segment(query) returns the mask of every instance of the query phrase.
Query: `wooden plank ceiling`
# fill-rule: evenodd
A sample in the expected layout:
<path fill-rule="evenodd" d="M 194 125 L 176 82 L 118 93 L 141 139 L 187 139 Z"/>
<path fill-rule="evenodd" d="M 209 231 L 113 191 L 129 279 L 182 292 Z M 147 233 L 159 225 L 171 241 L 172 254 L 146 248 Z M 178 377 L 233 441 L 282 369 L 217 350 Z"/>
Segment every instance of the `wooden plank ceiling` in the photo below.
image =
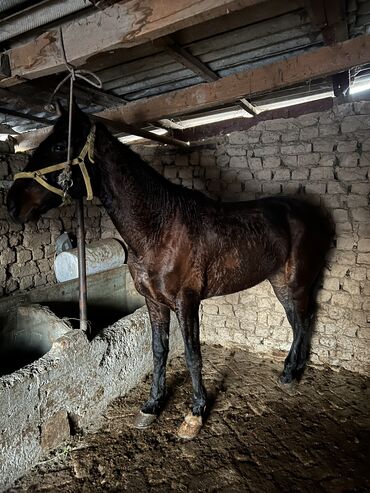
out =
<path fill-rule="evenodd" d="M 106 122 L 115 133 L 136 133 L 147 137 L 146 129 L 154 127 L 178 128 L 176 122 L 184 115 L 232 105 L 250 117 L 259 113 L 259 106 L 266 97 L 271 99 L 279 90 L 289 87 L 303 94 L 309 80 L 308 94 L 316 83 L 340 96 L 347 91 L 349 83 L 349 69 L 370 63 L 370 34 L 350 38 L 344 2 L 340 0 L 228 0 L 155 0 L 148 2 L 126 1 L 108 2 L 107 9 L 90 11 L 86 16 L 59 21 L 68 62 L 74 66 L 95 71 L 104 81 L 103 91 L 80 84 L 76 84 L 76 98 L 84 108 Z M 54 117 L 45 107 L 56 84 L 64 75 L 65 69 L 59 25 L 43 26 L 23 39 L 8 42 L 0 64 L 0 123 L 12 127 L 22 134 L 17 137 L 23 149 L 34 147 L 44 138 Z M 62 100 L 66 98 L 65 89 L 61 94 Z M 171 143 L 163 137 L 162 142 Z"/>

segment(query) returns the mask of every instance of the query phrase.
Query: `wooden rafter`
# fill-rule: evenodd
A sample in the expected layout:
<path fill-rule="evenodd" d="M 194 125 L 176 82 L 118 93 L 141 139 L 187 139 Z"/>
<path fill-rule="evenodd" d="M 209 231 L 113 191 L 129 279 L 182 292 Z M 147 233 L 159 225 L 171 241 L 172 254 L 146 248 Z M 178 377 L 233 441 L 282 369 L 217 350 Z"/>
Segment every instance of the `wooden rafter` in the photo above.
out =
<path fill-rule="evenodd" d="M 157 135 L 152 133 L 147 130 L 132 126 L 122 122 L 113 122 L 98 116 L 92 115 L 92 119 L 104 123 L 113 133 L 118 134 L 126 133 L 136 135 L 145 139 L 153 140 L 164 144 L 173 145 L 181 147 L 187 147 L 189 143 L 164 135 Z M 31 95 L 20 95 L 9 90 L 0 88 L 0 99 L 7 103 L 11 102 L 14 107 L 23 109 L 26 106 L 38 112 L 43 112 L 48 102 L 50 102 L 50 93 L 43 91 L 36 91 L 37 96 L 36 101 Z M 0 107 L 0 114 L 8 115 L 24 119 L 33 122 L 49 125 L 52 123 L 47 118 L 39 117 L 12 109 L 4 108 Z M 32 134 L 36 132 L 28 132 L 19 136 L 19 142 L 23 151 L 33 148 L 37 143 Z M 86 87 L 79 87 L 77 84 L 74 90 L 79 100 L 86 102 L 84 98 L 89 97 L 89 93 L 85 96 L 83 91 Z M 107 96 L 109 102 L 114 102 L 117 106 L 117 102 L 122 105 L 125 101 L 115 96 L 109 99 L 110 95 L 103 93 L 102 97 Z M 45 129 L 38 130 L 40 136 L 42 136 L 41 140 L 46 136 L 48 131 L 50 131 L 50 126 Z M 91 90 L 98 92 L 101 97 L 101 93 L 94 89 Z"/>
<path fill-rule="evenodd" d="M 102 52 L 116 48 L 133 46 L 162 37 L 181 29 L 260 3 L 265 0 L 151 0 L 151 2 L 139 2 L 135 0 L 123 0 L 102 11 L 97 11 L 83 19 L 74 20 L 62 27 L 63 40 L 68 61 L 75 66 L 81 66 L 98 51 Z M 25 79 L 32 79 L 56 73 L 64 70 L 65 66 L 58 29 L 52 29 L 35 39 L 21 46 L 17 46 L 8 51 L 11 73 L 11 77 L 0 82 L 0 86 L 5 87 L 16 84 Z"/>
<path fill-rule="evenodd" d="M 211 82 L 219 79 L 218 75 L 197 58 L 188 51 L 177 44 L 171 37 L 168 36 L 163 38 L 158 39 L 154 44 L 159 47 L 160 47 L 165 51 L 175 60 L 185 67 L 189 69 L 194 73 L 201 77 L 206 81 Z"/>
<path fill-rule="evenodd" d="M 316 24 L 320 29 L 325 41 L 328 45 L 348 39 L 348 30 L 347 26 L 344 1 L 342 0 L 308 0 L 308 11 L 314 24 Z"/>
<path fill-rule="evenodd" d="M 344 1 L 345 0 L 308 0 L 307 8 L 313 23 L 319 27 L 323 36 L 325 43 L 329 45 L 348 40 L 348 31 Z M 334 95 L 339 96 L 346 93 L 349 87 L 349 72 L 348 71 L 340 72 L 332 76 Z"/>
<path fill-rule="evenodd" d="M 180 46 L 170 37 L 164 37 L 156 41 L 155 44 L 165 50 L 171 57 L 190 70 L 205 80 L 205 81 L 212 82 L 220 79 L 220 77 L 204 63 L 184 48 Z M 254 115 L 258 113 L 257 109 L 248 101 L 243 97 L 239 102 L 240 107 L 249 114 Z"/>

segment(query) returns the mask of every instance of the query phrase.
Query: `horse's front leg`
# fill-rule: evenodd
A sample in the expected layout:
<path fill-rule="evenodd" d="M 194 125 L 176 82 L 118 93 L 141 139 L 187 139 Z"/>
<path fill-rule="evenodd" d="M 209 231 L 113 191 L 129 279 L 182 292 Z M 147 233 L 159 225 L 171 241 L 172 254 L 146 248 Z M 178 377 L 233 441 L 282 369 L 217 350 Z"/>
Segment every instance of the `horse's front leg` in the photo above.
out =
<path fill-rule="evenodd" d="M 169 337 L 170 311 L 168 307 L 153 301 L 146 298 L 146 302 L 152 327 L 152 344 L 154 368 L 153 373 L 152 384 L 149 398 L 147 402 L 142 406 L 141 410 L 136 417 L 134 423 L 137 428 L 145 428 L 151 425 L 160 413 L 164 404 L 166 393 L 166 366 L 169 348 Z"/>
<path fill-rule="evenodd" d="M 195 437 L 200 431 L 206 406 L 206 391 L 202 382 L 202 361 L 199 334 L 199 307 L 200 301 L 197 295 L 191 291 L 188 291 L 178 298 L 176 305 L 176 313 L 183 336 L 185 347 L 185 355 L 186 361 L 192 382 L 193 392 L 193 402 L 192 413 L 188 414 L 185 419 L 178 432 L 178 437 L 190 439 Z"/>

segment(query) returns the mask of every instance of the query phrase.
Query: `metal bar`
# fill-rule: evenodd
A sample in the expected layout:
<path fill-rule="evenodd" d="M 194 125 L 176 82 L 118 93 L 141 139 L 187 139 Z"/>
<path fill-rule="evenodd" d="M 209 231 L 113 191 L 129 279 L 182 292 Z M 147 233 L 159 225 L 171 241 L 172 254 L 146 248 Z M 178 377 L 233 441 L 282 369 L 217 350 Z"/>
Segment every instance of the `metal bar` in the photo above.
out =
<path fill-rule="evenodd" d="M 261 111 L 251 103 L 245 98 L 241 98 L 238 103 L 239 103 L 239 106 L 248 113 L 254 115 L 256 115 Z"/>
<path fill-rule="evenodd" d="M 78 261 L 79 279 L 79 307 L 80 329 L 86 331 L 87 329 L 87 293 L 86 270 L 85 236 L 84 219 L 84 211 L 83 198 L 81 198 L 76 200 L 76 208 L 78 225 L 77 230 Z"/>

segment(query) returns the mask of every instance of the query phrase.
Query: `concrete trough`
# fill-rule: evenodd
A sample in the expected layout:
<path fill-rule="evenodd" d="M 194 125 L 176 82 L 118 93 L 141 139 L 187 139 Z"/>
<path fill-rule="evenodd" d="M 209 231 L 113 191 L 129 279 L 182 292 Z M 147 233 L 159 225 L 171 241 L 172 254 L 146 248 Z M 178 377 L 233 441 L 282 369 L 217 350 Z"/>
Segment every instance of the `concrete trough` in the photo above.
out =
<path fill-rule="evenodd" d="M 138 304 L 143 304 L 142 298 L 132 291 L 133 300 L 129 296 L 132 282 L 126 267 L 118 269 L 121 275 L 120 285 L 127 303 L 121 310 L 134 310 L 98 332 L 91 340 L 81 330 L 73 330 L 69 322 L 59 318 L 48 309 L 40 305 L 40 292 L 27 294 L 28 300 L 37 300 L 38 305 L 25 308 L 24 297 L 18 301 L 23 307 L 11 308 L 24 316 L 29 309 L 32 314 L 30 325 L 35 329 L 36 339 L 43 340 L 41 357 L 21 368 L 0 378 L 0 492 L 9 487 L 31 467 L 41 460 L 45 453 L 59 446 L 78 430 L 99 424 L 100 417 L 112 399 L 125 395 L 143 379 L 152 369 L 151 334 L 150 321 L 145 307 L 136 309 Z M 90 290 L 90 306 L 95 295 L 97 304 L 102 307 L 117 297 L 117 293 L 105 291 L 93 277 L 100 276 L 101 283 L 105 286 L 107 273 L 90 276 L 89 283 L 95 287 Z M 177 354 L 183 349 L 181 334 L 175 319 L 171 320 L 170 356 Z M 55 286 L 58 296 L 63 288 L 65 295 L 64 304 L 70 299 L 74 302 L 74 281 Z M 55 288 L 48 287 L 46 303 L 52 304 L 56 295 L 51 292 Z M 15 334 L 20 326 L 24 329 L 25 319 L 15 324 Z M 113 280 L 119 274 L 110 270 Z M 0 320 L 4 321 L 5 315 L 3 310 L 0 314 Z M 98 291 L 105 300 L 99 299 Z"/>

